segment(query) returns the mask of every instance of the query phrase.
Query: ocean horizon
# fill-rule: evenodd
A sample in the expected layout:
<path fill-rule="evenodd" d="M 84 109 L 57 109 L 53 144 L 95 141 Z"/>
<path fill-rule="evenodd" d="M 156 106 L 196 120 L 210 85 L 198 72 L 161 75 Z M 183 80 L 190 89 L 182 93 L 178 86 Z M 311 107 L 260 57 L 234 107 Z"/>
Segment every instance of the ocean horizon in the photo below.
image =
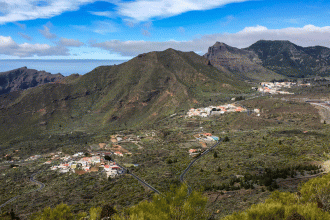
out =
<path fill-rule="evenodd" d="M 128 60 L 104 60 L 82 59 L 57 59 L 51 60 L 47 59 L 43 60 L 37 59 L 7 59 L 5 60 L 0 60 L 0 72 L 4 72 L 23 67 L 27 67 L 29 69 L 35 69 L 39 71 L 43 70 L 50 73 L 55 74 L 60 73 L 65 76 L 77 73 L 81 75 L 85 74 L 91 71 L 95 68 L 99 66 L 114 65 L 120 64 Z"/>

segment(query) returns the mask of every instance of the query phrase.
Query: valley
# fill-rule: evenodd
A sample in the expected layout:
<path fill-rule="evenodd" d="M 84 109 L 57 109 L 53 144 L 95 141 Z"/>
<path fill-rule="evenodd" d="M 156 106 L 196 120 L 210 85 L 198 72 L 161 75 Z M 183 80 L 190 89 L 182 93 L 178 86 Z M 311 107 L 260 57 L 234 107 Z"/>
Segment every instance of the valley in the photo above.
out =
<path fill-rule="evenodd" d="M 94 207 L 111 206 L 120 214 L 144 201 L 152 201 L 155 195 L 166 197 L 173 189 L 178 189 L 184 184 L 188 196 L 198 192 L 207 199 L 205 212 L 208 219 L 223 219 L 236 212 L 247 210 L 254 204 L 263 203 L 272 196 L 274 191 L 297 193 L 301 184 L 326 175 L 329 169 L 330 149 L 329 143 L 330 129 L 328 122 L 330 94 L 327 78 L 294 78 L 262 68 L 260 60 L 250 68 L 240 67 L 241 63 L 223 66 L 223 57 L 215 63 L 216 49 L 210 49 L 213 58 L 209 60 L 192 52 L 185 52 L 169 49 L 164 51 L 142 54 L 125 63 L 114 66 L 101 66 L 82 76 L 71 75 L 55 82 L 39 85 L 33 88 L 11 92 L 0 96 L 0 170 L 1 212 L 4 218 L 11 208 L 20 219 L 29 219 L 33 214 L 62 203 L 69 205 L 74 213 L 86 213 Z M 226 46 L 225 55 L 246 56 L 241 62 L 246 63 L 253 52 L 241 52 L 226 45 L 216 43 L 215 48 Z"/>

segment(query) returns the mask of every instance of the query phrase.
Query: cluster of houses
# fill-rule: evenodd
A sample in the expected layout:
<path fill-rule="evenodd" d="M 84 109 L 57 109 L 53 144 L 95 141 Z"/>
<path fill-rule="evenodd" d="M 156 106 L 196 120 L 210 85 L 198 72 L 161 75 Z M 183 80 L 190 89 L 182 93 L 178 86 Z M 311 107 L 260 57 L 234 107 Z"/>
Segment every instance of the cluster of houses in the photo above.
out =
<path fill-rule="evenodd" d="M 196 108 L 192 108 L 187 112 L 187 116 L 185 117 L 192 117 L 196 116 L 203 117 L 207 117 L 214 116 L 226 113 L 235 112 L 247 112 L 247 109 L 237 105 L 233 104 L 226 104 L 224 105 L 216 106 L 212 106 L 200 108 L 194 109 Z"/>
<path fill-rule="evenodd" d="M 302 84 L 300 83 L 298 84 L 294 82 L 262 82 L 261 81 L 260 86 L 258 89 L 259 92 L 271 94 L 295 94 L 286 91 L 282 91 L 281 89 L 286 88 L 291 88 L 297 86 L 306 86 L 304 87 L 310 86 L 310 83 Z"/>
<path fill-rule="evenodd" d="M 110 152 L 96 153 L 99 155 L 87 157 L 84 157 L 82 151 L 71 156 L 67 156 L 59 158 L 63 161 L 58 165 L 53 165 L 50 170 L 57 170 L 61 173 L 66 173 L 70 172 L 79 174 L 83 174 L 87 172 L 98 172 L 100 171 L 105 173 L 107 177 L 111 177 L 112 178 L 124 173 L 124 170 L 114 162 L 105 160 L 104 156 L 112 154 Z M 51 164 L 53 161 L 48 161 L 44 164 Z"/>
<path fill-rule="evenodd" d="M 206 142 L 207 143 L 214 143 L 218 141 L 219 141 L 219 137 L 215 136 L 210 133 L 200 133 L 193 135 L 196 139 L 202 146 L 202 148 L 207 148 Z M 202 149 L 200 148 L 190 149 L 188 151 L 189 155 L 193 157 L 200 154 L 202 151 Z"/>
<path fill-rule="evenodd" d="M 196 134 L 193 136 L 197 139 L 196 140 L 201 142 L 201 141 L 203 142 L 210 143 L 214 142 L 219 141 L 219 137 L 215 136 L 214 136 L 210 133 L 199 133 L 201 134 Z"/>

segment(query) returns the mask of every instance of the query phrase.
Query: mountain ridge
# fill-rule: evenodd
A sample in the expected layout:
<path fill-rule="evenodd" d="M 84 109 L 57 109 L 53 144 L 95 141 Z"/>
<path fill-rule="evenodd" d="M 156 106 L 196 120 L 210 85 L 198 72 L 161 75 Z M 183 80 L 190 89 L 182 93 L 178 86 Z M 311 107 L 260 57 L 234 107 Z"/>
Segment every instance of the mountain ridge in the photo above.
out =
<path fill-rule="evenodd" d="M 43 132 L 62 132 L 81 131 L 116 130 L 129 127 L 133 128 L 148 124 L 151 126 L 156 121 L 176 112 L 207 103 L 214 102 L 248 90 L 251 86 L 239 81 L 230 74 L 225 73 L 208 64 L 208 60 L 192 52 L 183 52 L 169 49 L 164 51 L 141 54 L 127 62 L 112 66 L 101 66 L 82 76 L 73 76 L 71 80 L 64 80 L 49 84 L 45 84 L 31 89 L 0 96 L 0 130 L 4 136 L 10 137 L 15 133 L 25 135 L 38 131 Z"/>
<path fill-rule="evenodd" d="M 12 92 L 26 89 L 34 87 L 48 83 L 59 81 L 65 78 L 60 73 L 56 74 L 52 74 L 48 72 L 44 71 L 40 71 L 33 69 L 29 69 L 26 67 L 22 67 L 20 68 L 0 73 L 0 95 Z"/>
<path fill-rule="evenodd" d="M 264 40 L 260 40 L 248 47 L 243 49 L 245 50 L 256 53 L 258 57 L 262 62 L 262 66 L 273 71 L 288 77 L 304 77 L 312 75 L 318 75 L 325 76 L 330 75 L 330 48 L 319 46 L 313 46 L 305 47 L 299 46 L 289 41 L 284 41 L 278 40 L 274 41 Z"/>
<path fill-rule="evenodd" d="M 272 71 L 267 69 L 262 66 L 262 62 L 254 52 L 246 50 L 236 48 L 220 42 L 216 42 L 213 46 L 209 47 L 208 52 L 203 56 L 210 60 L 211 64 L 220 70 L 224 71 L 231 72 L 239 78 L 247 80 L 258 81 L 267 81 L 275 79 L 280 79 L 284 77 Z"/>

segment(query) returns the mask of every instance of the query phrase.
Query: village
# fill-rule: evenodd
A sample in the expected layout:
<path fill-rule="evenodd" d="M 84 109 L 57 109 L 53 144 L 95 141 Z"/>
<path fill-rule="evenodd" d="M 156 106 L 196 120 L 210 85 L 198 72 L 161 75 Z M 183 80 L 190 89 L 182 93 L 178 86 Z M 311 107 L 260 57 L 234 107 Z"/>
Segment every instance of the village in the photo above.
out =
<path fill-rule="evenodd" d="M 281 89 L 286 88 L 290 88 L 298 86 L 306 87 L 312 85 L 309 83 L 304 83 L 306 84 L 291 82 L 261 82 L 260 85 L 261 87 L 258 88 L 258 91 L 263 93 L 272 94 L 294 94 L 287 91 L 284 91 Z"/>
<path fill-rule="evenodd" d="M 214 116 L 218 116 L 222 114 L 236 112 L 248 112 L 248 109 L 245 108 L 236 104 L 224 104 L 226 105 L 214 106 L 205 107 L 194 109 L 196 108 L 192 108 L 187 112 L 187 116 L 185 117 L 192 117 L 196 116 L 201 117 L 205 117 L 203 118 Z M 255 109 L 251 112 L 257 114 L 257 116 L 260 116 L 260 111 L 259 109 Z"/>
<path fill-rule="evenodd" d="M 115 178 L 116 176 L 124 173 L 124 169 L 117 165 L 116 162 L 111 161 L 110 155 L 113 153 L 109 152 L 96 152 L 91 155 L 87 157 L 81 151 L 71 156 L 66 156 L 58 158 L 61 161 L 59 165 L 55 165 L 51 166 L 50 170 L 57 170 L 61 173 L 66 173 L 71 172 L 80 175 L 84 174 L 88 172 L 104 172 L 107 177 Z M 44 163 L 46 164 L 51 164 L 52 162 L 51 160 Z M 55 155 L 52 159 L 56 159 Z M 104 158 L 109 158 L 107 159 Z"/>

